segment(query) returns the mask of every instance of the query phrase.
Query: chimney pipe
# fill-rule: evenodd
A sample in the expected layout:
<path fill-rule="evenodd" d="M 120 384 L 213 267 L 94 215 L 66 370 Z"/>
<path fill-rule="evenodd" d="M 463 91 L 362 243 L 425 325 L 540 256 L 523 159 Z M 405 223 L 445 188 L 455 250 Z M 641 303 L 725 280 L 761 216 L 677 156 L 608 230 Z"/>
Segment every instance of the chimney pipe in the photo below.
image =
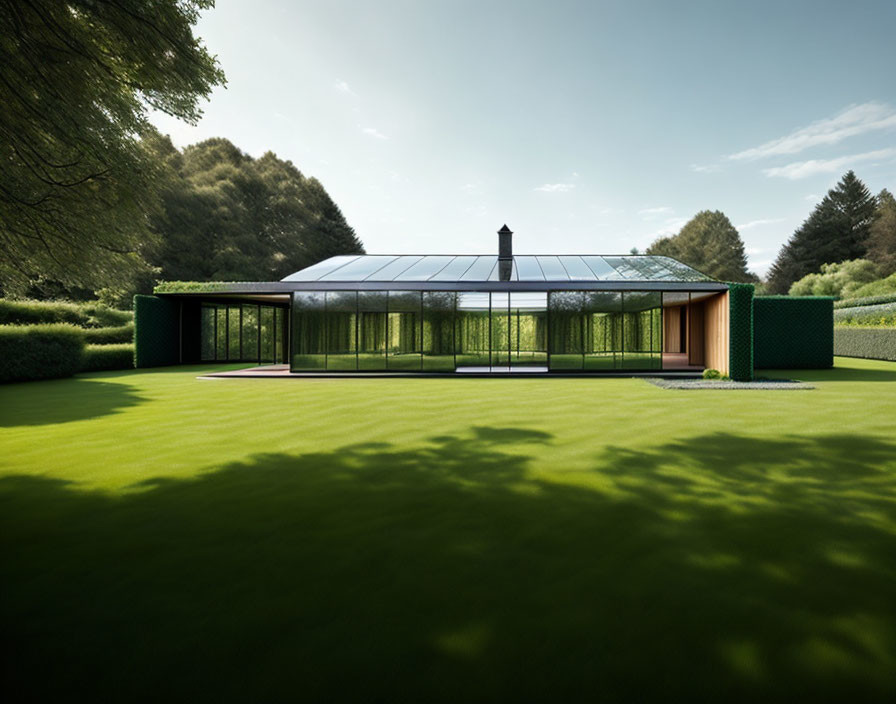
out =
<path fill-rule="evenodd" d="M 505 223 L 502 228 L 498 231 L 499 239 L 499 279 L 502 281 L 509 281 L 511 276 L 513 259 L 512 248 L 512 232 Z"/>

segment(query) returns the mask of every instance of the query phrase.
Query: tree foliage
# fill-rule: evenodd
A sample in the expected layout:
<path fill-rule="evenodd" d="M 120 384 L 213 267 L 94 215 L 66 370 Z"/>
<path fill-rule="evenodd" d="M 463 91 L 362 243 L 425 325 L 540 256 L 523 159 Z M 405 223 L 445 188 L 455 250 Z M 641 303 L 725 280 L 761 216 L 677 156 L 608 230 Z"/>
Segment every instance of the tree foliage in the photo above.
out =
<path fill-rule="evenodd" d="M 862 258 L 866 253 L 871 225 L 875 215 L 876 199 L 853 171 L 848 171 L 815 208 L 808 218 L 794 233 L 780 251 L 769 272 L 768 285 L 771 293 L 786 293 L 794 282 L 809 274 L 820 271 L 822 265 Z"/>
<path fill-rule="evenodd" d="M 871 226 L 867 244 L 868 250 L 868 258 L 876 262 L 884 276 L 896 272 L 896 200 L 888 190 L 883 189 L 877 197 L 877 208 Z"/>
<path fill-rule="evenodd" d="M 742 240 L 737 230 L 726 215 L 720 211 L 705 210 L 698 213 L 687 223 L 677 235 L 658 239 L 646 249 L 646 254 L 670 256 L 716 279 L 734 282 L 752 282 L 757 280 L 755 276 L 747 270 L 747 261 Z"/>
<path fill-rule="evenodd" d="M 157 279 L 200 281 L 260 281 L 275 280 L 320 260 L 338 254 L 364 253 L 363 247 L 341 212 L 318 180 L 304 176 L 290 161 L 281 160 L 271 151 L 256 159 L 242 152 L 228 140 L 220 138 L 210 139 L 178 151 L 167 137 L 153 136 L 148 142 L 162 173 L 160 191 L 162 208 L 150 220 L 151 229 L 157 234 L 157 244 L 146 253 L 147 262 L 155 268 Z"/>
<path fill-rule="evenodd" d="M 192 31 L 200 10 L 214 5 L 211 0 L 6 0 L 0 4 L 0 156 L 0 283 L 9 292 L 23 291 L 30 281 L 42 278 L 87 288 L 126 279 L 141 265 L 140 248 L 150 235 L 147 216 L 155 205 L 153 164 L 146 154 L 139 138 L 148 131 L 147 113 L 150 106 L 192 123 L 199 119 L 199 100 L 224 81 L 223 73 Z"/>
<path fill-rule="evenodd" d="M 879 270 L 875 263 L 866 259 L 857 259 L 822 265 L 819 273 L 808 274 L 797 281 L 790 287 L 789 292 L 790 296 L 834 296 L 847 298 L 853 296 L 855 291 L 879 278 Z"/>

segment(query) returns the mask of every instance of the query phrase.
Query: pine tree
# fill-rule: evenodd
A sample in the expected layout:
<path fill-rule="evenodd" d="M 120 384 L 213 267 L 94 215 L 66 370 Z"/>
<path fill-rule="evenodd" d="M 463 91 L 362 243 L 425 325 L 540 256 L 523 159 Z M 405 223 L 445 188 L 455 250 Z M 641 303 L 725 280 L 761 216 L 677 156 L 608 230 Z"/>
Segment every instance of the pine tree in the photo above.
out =
<path fill-rule="evenodd" d="M 808 218 L 794 233 L 780 251 L 769 272 L 768 281 L 769 290 L 773 293 L 786 293 L 794 282 L 806 275 L 819 271 L 822 265 L 862 258 L 866 253 L 871 224 L 874 218 L 876 199 L 862 181 L 852 171 L 848 171 L 815 208 Z"/>
<path fill-rule="evenodd" d="M 868 241 L 868 258 L 877 263 L 884 277 L 896 272 L 896 198 L 885 188 L 877 197 L 878 205 L 870 230 Z"/>
<path fill-rule="evenodd" d="M 695 215 L 682 229 L 677 235 L 658 239 L 646 250 L 647 254 L 670 256 L 716 279 L 735 282 L 751 282 L 757 280 L 755 276 L 747 270 L 747 261 L 742 240 L 737 230 L 726 215 L 720 211 L 704 210 Z"/>

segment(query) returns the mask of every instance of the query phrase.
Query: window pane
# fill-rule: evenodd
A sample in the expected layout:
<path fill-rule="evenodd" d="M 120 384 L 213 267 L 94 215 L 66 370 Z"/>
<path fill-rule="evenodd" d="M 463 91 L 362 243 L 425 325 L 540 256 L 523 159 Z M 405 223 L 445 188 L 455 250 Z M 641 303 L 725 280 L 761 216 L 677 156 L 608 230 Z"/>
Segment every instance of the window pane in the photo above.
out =
<path fill-rule="evenodd" d="M 558 258 L 568 274 L 570 279 L 575 280 L 588 280 L 592 281 L 596 279 L 596 275 L 587 265 L 580 256 L 561 256 Z"/>
<path fill-rule="evenodd" d="M 333 281 L 361 281 L 384 267 L 391 262 L 395 261 L 398 257 L 394 256 L 372 255 L 362 256 L 332 272 L 323 276 L 318 280 Z"/>
<path fill-rule="evenodd" d="M 489 313 L 490 301 L 488 293 L 472 292 L 458 292 L 457 297 L 457 310 L 455 332 L 455 340 L 456 362 L 458 367 L 471 366 L 479 366 L 488 367 L 490 363 L 490 336 Z"/>
<path fill-rule="evenodd" d="M 201 361 L 214 361 L 216 348 L 215 327 L 216 309 L 212 306 L 203 305 L 201 308 L 201 321 L 200 334 L 201 356 Z"/>
<path fill-rule="evenodd" d="M 583 368 L 584 346 L 584 300 L 585 292 L 569 291 L 555 291 L 548 294 L 550 351 L 549 368 L 569 370 Z"/>
<path fill-rule="evenodd" d="M 326 332 L 325 293 L 302 291 L 293 293 L 292 322 L 292 358 L 291 371 L 319 371 L 326 369 Z"/>
<path fill-rule="evenodd" d="M 510 364 L 510 337 L 509 314 L 509 293 L 491 293 L 491 366 L 507 368 Z"/>
<path fill-rule="evenodd" d="M 622 367 L 622 337 L 623 321 L 622 294 L 617 292 L 599 291 L 592 291 L 585 294 L 585 312 L 586 338 L 585 369 L 591 371 L 612 370 Z"/>
<path fill-rule="evenodd" d="M 226 307 L 216 307 L 217 322 L 216 339 L 216 360 L 227 360 L 227 311 Z"/>
<path fill-rule="evenodd" d="M 568 281 L 570 277 L 557 256 L 537 256 L 538 262 L 542 269 L 547 280 L 560 281 Z"/>
<path fill-rule="evenodd" d="M 497 257 L 493 256 L 479 256 L 476 260 L 462 276 L 460 280 L 465 281 L 486 281 L 497 263 Z"/>
<path fill-rule="evenodd" d="M 449 264 L 455 258 L 452 256 L 433 255 L 426 256 L 396 277 L 397 280 L 406 281 L 425 281 L 439 272 Z"/>
<path fill-rule="evenodd" d="M 360 255 L 342 255 L 335 256 L 294 273 L 284 278 L 283 281 L 311 281 L 316 280 L 354 260 L 358 259 Z"/>
<path fill-rule="evenodd" d="M 367 278 L 367 280 L 374 281 L 392 281 L 420 260 L 423 256 L 410 256 L 407 255 L 399 257 Z"/>
<path fill-rule="evenodd" d="M 583 256 L 582 258 L 599 280 L 617 280 L 625 278 L 601 256 Z"/>
<path fill-rule="evenodd" d="M 511 366 L 547 366 L 547 326 L 547 294 L 539 292 L 533 293 L 510 293 L 510 312 Z"/>
<path fill-rule="evenodd" d="M 242 360 L 240 348 L 240 306 L 228 306 L 228 360 Z"/>
<path fill-rule="evenodd" d="M 657 325 L 655 317 L 661 317 L 661 293 L 657 292 L 625 292 L 623 298 L 623 369 L 653 369 L 661 367 L 661 339 L 653 339 Z"/>
<path fill-rule="evenodd" d="M 544 281 L 545 278 L 541 268 L 535 256 L 529 256 L 525 255 L 513 257 L 517 267 L 520 282 L 521 281 Z"/>
<path fill-rule="evenodd" d="M 455 371 L 454 351 L 455 292 L 423 292 L 423 369 L 429 371 Z"/>
<path fill-rule="evenodd" d="M 357 369 L 356 340 L 357 294 L 353 291 L 332 291 L 326 293 L 327 343 L 327 369 L 337 371 L 353 371 Z"/>
<path fill-rule="evenodd" d="M 455 281 L 460 279 L 463 275 L 478 258 L 475 256 L 458 256 L 443 269 L 430 279 L 432 281 Z"/>
<path fill-rule="evenodd" d="M 258 313 L 259 305 L 243 304 L 242 309 L 242 349 L 243 359 L 246 361 L 259 362 L 259 351 L 258 347 L 259 341 L 259 317 Z"/>
<path fill-rule="evenodd" d="M 358 313 L 359 317 L 358 338 L 358 370 L 386 370 L 387 316 L 388 318 L 387 295 L 386 291 L 360 291 L 358 295 Z"/>
<path fill-rule="evenodd" d="M 390 291 L 388 297 L 388 343 L 387 366 L 388 370 L 420 371 L 421 367 L 421 292 Z"/>
<path fill-rule="evenodd" d="M 273 363 L 275 358 L 274 341 L 275 333 L 274 308 L 269 306 L 261 306 L 261 326 L 260 330 L 261 338 L 261 362 L 266 363 Z"/>

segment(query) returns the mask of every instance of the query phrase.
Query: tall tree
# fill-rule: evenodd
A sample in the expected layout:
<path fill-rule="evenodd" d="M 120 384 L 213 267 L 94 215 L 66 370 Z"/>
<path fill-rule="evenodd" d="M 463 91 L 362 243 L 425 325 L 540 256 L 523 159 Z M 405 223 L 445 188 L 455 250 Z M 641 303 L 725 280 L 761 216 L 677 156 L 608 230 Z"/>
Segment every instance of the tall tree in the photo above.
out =
<path fill-rule="evenodd" d="M 768 283 L 770 291 L 774 293 L 786 293 L 794 282 L 811 273 L 818 272 L 823 264 L 835 263 L 862 258 L 866 253 L 871 224 L 873 220 L 876 206 L 876 199 L 862 181 L 853 172 L 849 170 L 827 194 L 782 248 L 769 272 Z"/>
<path fill-rule="evenodd" d="M 747 262 L 743 242 L 737 230 L 726 215 L 720 211 L 703 210 L 696 214 L 682 229 L 677 235 L 658 239 L 646 249 L 647 254 L 663 255 L 672 257 L 716 279 L 734 282 L 752 282 L 757 280 L 756 276 L 747 270 Z"/>
<path fill-rule="evenodd" d="M 147 215 L 155 207 L 154 166 L 139 141 L 149 128 L 147 116 L 150 107 L 193 123 L 201 114 L 197 103 L 225 79 L 217 63 L 192 33 L 200 10 L 214 6 L 212 0 L 6 0 L 0 4 L 0 159 L 0 283 L 7 291 L 20 292 L 34 279 L 53 279 L 70 286 L 96 287 L 126 279 L 141 265 L 140 249 L 150 238 Z"/>
<path fill-rule="evenodd" d="M 882 275 L 886 277 L 896 271 L 896 200 L 888 190 L 883 189 L 877 197 L 877 206 L 867 242 L 868 248 L 868 258 L 878 264 Z"/>
<path fill-rule="evenodd" d="M 227 139 L 215 138 L 188 147 L 181 153 L 165 137 L 153 136 L 148 146 L 164 174 L 161 191 L 162 209 L 151 218 L 151 227 L 158 236 L 158 244 L 147 252 L 146 257 L 162 280 L 275 280 L 324 258 L 338 254 L 363 253 L 363 247 L 341 212 L 318 180 L 304 176 L 291 162 L 282 160 L 270 151 L 256 159 L 242 152 Z"/>

